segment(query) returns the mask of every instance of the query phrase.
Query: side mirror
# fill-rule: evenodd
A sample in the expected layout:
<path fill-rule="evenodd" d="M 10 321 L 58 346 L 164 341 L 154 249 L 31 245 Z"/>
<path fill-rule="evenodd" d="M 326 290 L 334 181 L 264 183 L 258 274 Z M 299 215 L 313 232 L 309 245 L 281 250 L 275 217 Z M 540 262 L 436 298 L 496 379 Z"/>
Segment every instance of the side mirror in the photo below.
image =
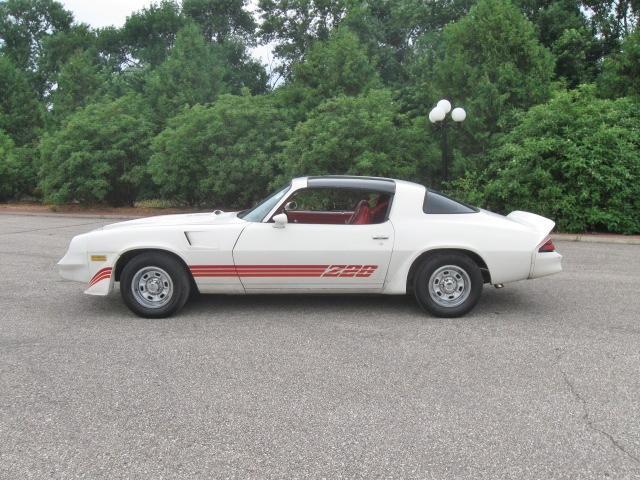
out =
<path fill-rule="evenodd" d="M 274 224 L 273 225 L 274 228 L 285 228 L 285 227 L 288 222 L 288 218 L 286 214 L 282 213 L 278 214 L 273 217 Z"/>
<path fill-rule="evenodd" d="M 286 203 L 284 207 L 284 210 L 287 211 L 293 211 L 297 209 L 297 204 L 295 201 L 291 201 L 287 203 Z"/>

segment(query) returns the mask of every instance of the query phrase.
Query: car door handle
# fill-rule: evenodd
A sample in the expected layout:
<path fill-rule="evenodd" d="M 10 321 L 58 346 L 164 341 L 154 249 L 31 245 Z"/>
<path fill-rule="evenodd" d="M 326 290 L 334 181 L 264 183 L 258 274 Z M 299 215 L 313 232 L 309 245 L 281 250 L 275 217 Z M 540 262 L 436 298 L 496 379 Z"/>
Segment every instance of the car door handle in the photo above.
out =
<path fill-rule="evenodd" d="M 389 239 L 389 236 L 380 235 L 378 236 L 373 236 L 372 238 L 375 240 L 385 240 Z"/>

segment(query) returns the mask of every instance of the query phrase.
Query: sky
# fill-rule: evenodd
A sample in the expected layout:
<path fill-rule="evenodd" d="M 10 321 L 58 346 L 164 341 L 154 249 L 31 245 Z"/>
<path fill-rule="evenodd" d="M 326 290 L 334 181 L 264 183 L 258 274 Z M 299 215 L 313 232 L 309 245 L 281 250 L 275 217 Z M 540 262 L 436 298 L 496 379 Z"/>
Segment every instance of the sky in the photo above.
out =
<path fill-rule="evenodd" d="M 147 6 L 153 2 L 150 0 L 67 0 L 61 0 L 61 3 L 74 14 L 75 19 L 80 22 L 86 23 L 94 27 L 121 26 L 129 15 L 133 12 Z"/>
<path fill-rule="evenodd" d="M 64 5 L 66 9 L 72 12 L 76 21 L 88 24 L 96 28 L 109 26 L 113 25 L 118 27 L 123 25 L 127 17 L 133 12 L 149 6 L 154 0 L 58 0 Z M 260 46 L 251 50 L 252 55 L 264 64 L 269 64 L 271 59 L 271 50 L 269 46 Z"/>

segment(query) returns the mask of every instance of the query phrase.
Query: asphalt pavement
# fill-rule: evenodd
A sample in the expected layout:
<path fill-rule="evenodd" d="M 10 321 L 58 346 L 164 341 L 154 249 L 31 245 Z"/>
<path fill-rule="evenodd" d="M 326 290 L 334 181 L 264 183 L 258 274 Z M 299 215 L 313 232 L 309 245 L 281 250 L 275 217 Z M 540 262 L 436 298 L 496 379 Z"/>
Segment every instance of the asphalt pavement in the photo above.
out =
<path fill-rule="evenodd" d="M 204 296 L 189 303 L 176 318 L 149 321 L 131 315 L 117 293 L 105 298 L 82 295 L 83 285 L 61 280 L 55 266 L 72 236 L 111 222 L 96 218 L 0 215 L 0 479 L 58 478 L 403 478 L 434 479 L 483 478 L 543 479 L 640 478 L 640 245 L 557 242 L 566 271 L 556 276 L 506 285 L 501 291 L 486 286 L 480 304 L 469 316 L 452 320 L 436 319 L 421 312 L 410 297 L 348 296 Z"/>

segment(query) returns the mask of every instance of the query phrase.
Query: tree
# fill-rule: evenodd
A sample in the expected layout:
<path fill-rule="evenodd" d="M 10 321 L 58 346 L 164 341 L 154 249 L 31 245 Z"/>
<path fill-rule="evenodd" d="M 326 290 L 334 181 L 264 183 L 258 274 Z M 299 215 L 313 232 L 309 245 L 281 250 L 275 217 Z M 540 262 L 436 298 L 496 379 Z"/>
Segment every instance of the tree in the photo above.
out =
<path fill-rule="evenodd" d="M 574 87 L 581 83 L 592 82 L 596 76 L 601 49 L 594 29 L 590 27 L 581 0 L 519 0 L 515 2 L 521 9 L 524 14 L 535 26 L 538 38 L 541 44 L 553 52 L 556 58 L 556 75 L 564 79 L 570 87 Z"/>
<path fill-rule="evenodd" d="M 443 32 L 441 54 L 435 60 L 432 67 L 421 73 L 429 86 L 424 90 L 436 93 L 429 104 L 440 98 L 449 98 L 463 105 L 469 114 L 463 126 L 467 134 L 466 154 L 482 152 L 493 135 L 501 131 L 515 112 L 545 101 L 549 98 L 554 65 L 551 53 L 538 42 L 533 25 L 507 0 L 480 0 L 463 19 L 446 27 Z"/>
<path fill-rule="evenodd" d="M 41 92 L 47 101 L 50 94 L 55 88 L 60 70 L 77 52 L 90 50 L 95 52 L 96 36 L 95 32 L 87 25 L 82 24 L 80 25 L 73 25 L 67 30 L 57 32 L 45 37 L 42 41 L 41 53 L 38 57 L 37 64 L 37 70 L 34 74 L 36 83 L 40 86 Z"/>
<path fill-rule="evenodd" d="M 0 36 L 1 52 L 13 61 L 17 68 L 27 72 L 35 72 L 43 49 L 43 43 L 46 38 L 58 32 L 66 31 L 70 28 L 74 18 L 60 3 L 53 0 L 7 0 L 0 3 Z M 38 92 L 43 93 L 45 88 L 43 84 L 36 81 L 35 76 L 29 78 Z"/>
<path fill-rule="evenodd" d="M 0 129 L 8 133 L 16 144 L 20 146 L 34 141 L 37 137 L 39 129 L 43 126 L 43 110 L 37 99 L 37 94 L 31 86 L 25 74 L 17 68 L 8 57 L 0 54 L 0 92 L 4 92 L 0 97 Z"/>
<path fill-rule="evenodd" d="M 152 124 L 148 121 L 144 105 L 140 98 L 133 96 L 125 96 L 116 100 L 93 103 L 71 115 L 60 129 L 43 137 L 40 153 L 41 157 L 40 184 L 45 201 L 56 203 L 76 201 L 83 203 L 105 203 L 116 206 L 132 205 L 145 178 L 145 168 L 149 153 L 149 146 L 152 135 Z"/>
<path fill-rule="evenodd" d="M 201 33 L 197 26 L 191 24 L 182 29 L 178 34 L 175 45 L 165 62 L 149 75 L 145 93 L 153 108 L 158 123 L 179 113 L 183 107 L 212 102 L 222 88 L 222 78 L 225 73 L 217 57 L 212 50 L 204 41 Z"/>
<path fill-rule="evenodd" d="M 377 60 L 376 64 L 381 77 L 386 84 L 396 86 L 406 82 L 405 64 L 410 58 L 418 38 L 438 32 L 446 25 L 457 20 L 466 14 L 476 0 L 425 1 L 407 0 L 370 0 L 351 4 L 341 25 L 346 26 L 355 33 L 368 52 L 368 56 Z"/>
<path fill-rule="evenodd" d="M 162 0 L 161 2 L 142 9 L 129 16 L 122 28 L 118 33 L 118 40 L 111 36 L 111 41 L 120 42 L 129 55 L 143 63 L 155 66 L 159 65 L 164 61 L 175 42 L 178 31 L 183 27 L 185 22 L 180 12 L 180 6 L 174 0 Z M 104 32 L 105 35 L 113 32 Z"/>
<path fill-rule="evenodd" d="M 14 197 L 16 193 L 15 190 L 15 178 L 18 172 L 15 171 L 18 170 L 16 164 L 15 147 L 14 143 L 8 134 L 2 130 L 0 130 L 0 201 L 5 201 Z"/>
<path fill-rule="evenodd" d="M 227 208 L 245 207 L 265 195 L 270 181 L 277 170 L 276 155 L 287 134 L 286 120 L 268 96 L 241 96 L 223 95 L 211 106 L 195 105 L 169 121 L 169 126 L 153 140 L 153 154 L 149 166 L 152 177 L 164 197 L 178 200 L 189 205 L 215 205 Z"/>
<path fill-rule="evenodd" d="M 274 53 L 282 62 L 278 70 L 286 77 L 290 76 L 292 64 L 302 61 L 308 49 L 318 40 L 327 40 L 332 29 L 337 27 L 346 14 L 348 0 L 325 1 L 321 0 L 258 0 L 258 9 L 262 20 L 259 33 L 263 43 L 275 42 Z"/>
<path fill-rule="evenodd" d="M 596 98 L 594 86 L 583 86 L 575 90 L 560 93 L 547 103 L 534 107 L 521 117 L 516 127 L 503 137 L 498 147 L 490 152 L 491 169 L 479 178 L 468 178 L 457 183 L 470 201 L 481 203 L 499 211 L 528 210 L 556 219 L 559 230 L 582 231 L 589 230 L 634 233 L 640 233 L 640 139 L 636 132 L 640 119 L 640 111 L 630 98 L 612 100 Z"/>
<path fill-rule="evenodd" d="M 563 79 L 570 88 L 575 88 L 578 84 L 593 82 L 596 77 L 598 69 L 598 64 L 594 57 L 594 40 L 592 36 L 585 28 L 579 29 L 566 29 L 550 48 L 556 59 L 555 73 L 558 78 Z"/>
<path fill-rule="evenodd" d="M 0 201 L 14 200 L 26 195 L 31 195 L 34 193 L 35 185 L 34 151 L 33 147 L 29 146 L 17 147 L 9 135 L 0 129 Z"/>
<path fill-rule="evenodd" d="M 316 42 L 307 54 L 304 62 L 294 65 L 292 78 L 289 83 L 279 89 L 280 96 L 284 103 L 290 110 L 295 121 L 304 121 L 310 111 L 326 100 L 341 95 L 355 96 L 374 88 L 381 86 L 381 82 L 374 66 L 356 36 L 345 27 L 340 27 L 332 32 L 329 40 Z"/>
<path fill-rule="evenodd" d="M 593 29 L 601 39 L 602 56 L 606 56 L 618 50 L 621 40 L 632 31 L 632 30 L 638 23 L 640 11 L 640 3 L 636 0 L 583 0 L 582 8 L 589 12 L 589 18 Z"/>
<path fill-rule="evenodd" d="M 390 92 L 386 90 L 374 90 L 357 97 L 342 96 L 326 101 L 311 113 L 306 121 L 297 125 L 283 151 L 284 178 L 301 175 L 340 174 L 365 175 L 376 175 L 429 181 L 434 170 L 431 160 L 438 158 L 425 133 L 424 118 L 411 122 L 400 114 Z"/>
<path fill-rule="evenodd" d="M 223 43 L 229 40 L 240 40 L 244 43 L 255 44 L 254 34 L 256 29 L 256 23 L 251 13 L 245 9 L 248 0 L 183 0 L 183 12 L 186 17 L 194 21 L 200 28 L 206 40 L 210 42 Z"/>
<path fill-rule="evenodd" d="M 366 52 L 354 34 L 345 28 L 340 28 L 333 31 L 329 39 L 325 41 L 315 43 L 308 53 L 304 62 L 295 66 L 293 78 L 295 84 L 302 86 L 309 90 L 309 95 L 316 97 L 316 104 L 325 99 L 340 95 L 356 95 L 378 84 L 378 78 L 374 67 L 367 56 Z"/>
<path fill-rule="evenodd" d="M 267 93 L 268 87 L 268 76 L 264 67 L 250 55 L 245 44 L 240 40 L 228 40 L 223 43 L 211 45 L 215 55 L 225 67 L 222 79 L 223 83 L 230 93 L 241 95 L 242 90 L 246 88 L 253 94 L 262 94 Z"/>
<path fill-rule="evenodd" d="M 640 96 L 640 28 L 636 28 L 634 32 L 625 38 L 620 53 L 613 55 L 605 60 L 603 73 L 599 81 L 599 86 L 602 93 L 607 96 L 612 98 L 629 95 Z"/>
<path fill-rule="evenodd" d="M 95 51 L 77 52 L 62 68 L 57 78 L 57 89 L 51 94 L 52 114 L 58 122 L 79 108 L 85 106 L 89 100 L 93 99 L 107 80 L 97 60 Z"/>

